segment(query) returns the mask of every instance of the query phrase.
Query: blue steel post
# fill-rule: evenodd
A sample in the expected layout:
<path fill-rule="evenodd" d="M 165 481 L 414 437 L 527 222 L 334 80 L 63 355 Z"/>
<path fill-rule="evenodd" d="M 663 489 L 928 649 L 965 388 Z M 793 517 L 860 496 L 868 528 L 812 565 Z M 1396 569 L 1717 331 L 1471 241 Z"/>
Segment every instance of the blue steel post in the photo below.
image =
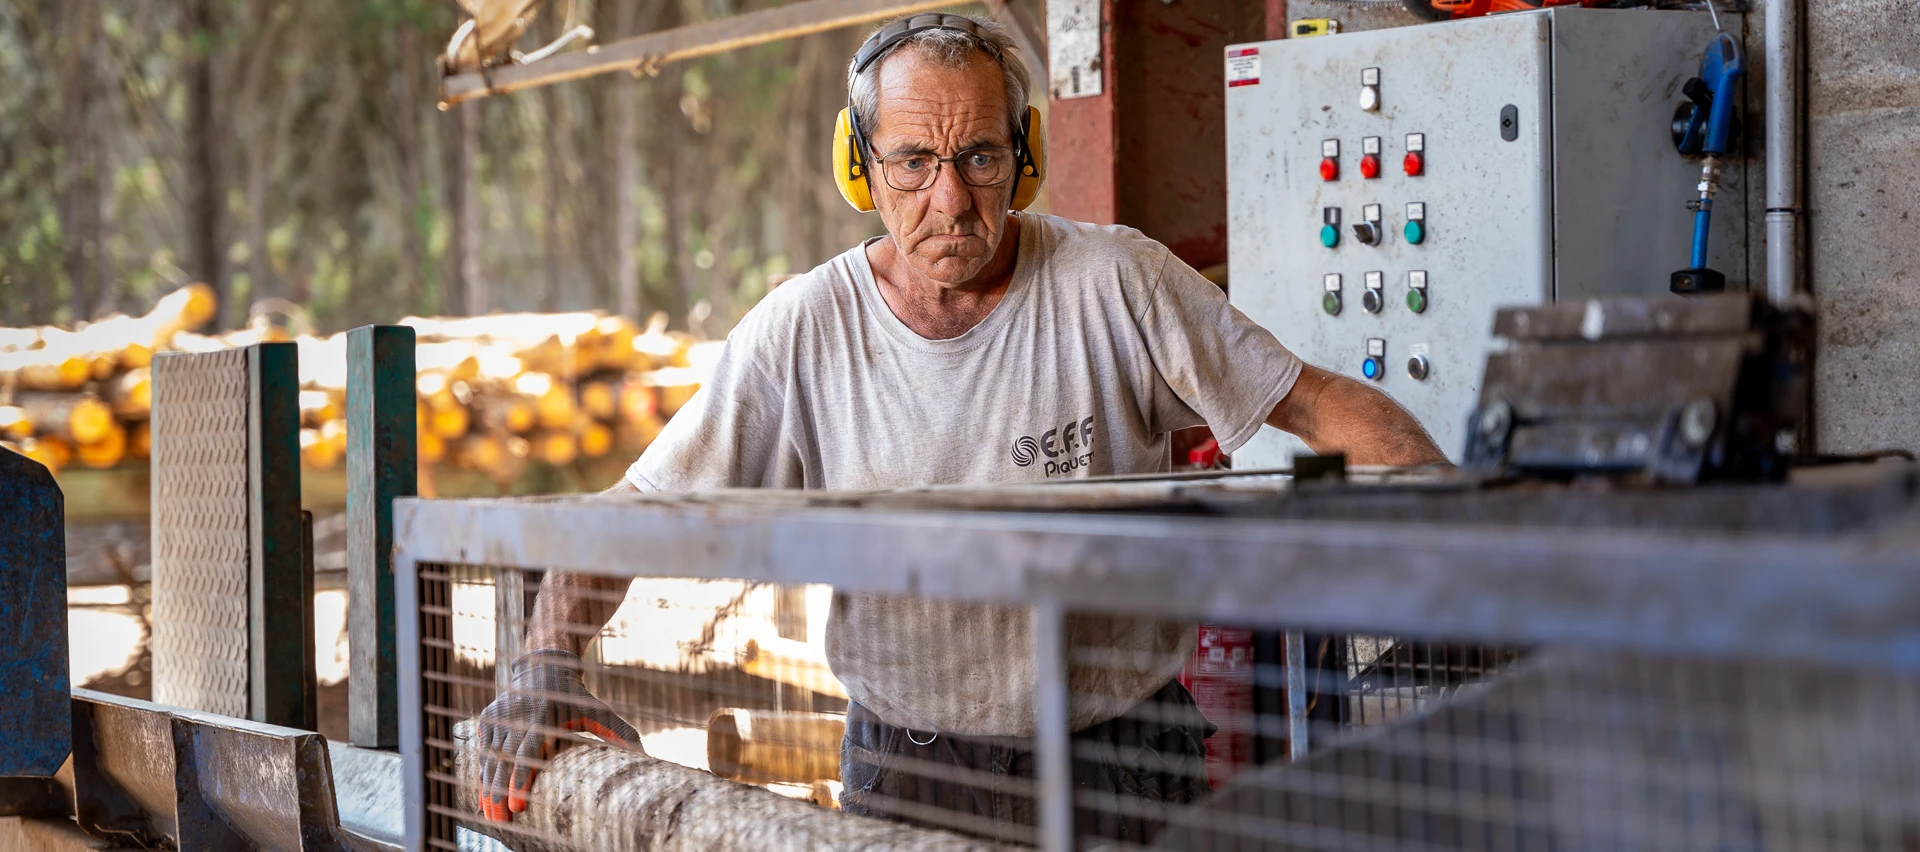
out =
<path fill-rule="evenodd" d="M 63 494 L 49 472 L 39 463 L 11 451 L 0 448 L 0 777 L 51 777 L 68 757 L 71 743 L 69 691 Z"/>
<path fill-rule="evenodd" d="M 301 510 L 301 474 L 299 458 L 298 351 L 292 342 L 273 342 L 247 346 L 249 386 L 248 412 L 249 633 L 250 645 L 249 716 L 253 721 L 308 730 L 316 730 L 312 566 L 305 556 L 306 527 Z"/>
<path fill-rule="evenodd" d="M 395 627 L 395 593 L 393 563 L 393 499 L 417 495 L 417 429 L 415 393 L 415 332 L 408 326 L 376 326 L 354 328 L 348 332 L 347 436 L 349 629 L 350 633 L 349 726 L 352 743 L 367 748 L 390 748 L 399 744 Z"/>

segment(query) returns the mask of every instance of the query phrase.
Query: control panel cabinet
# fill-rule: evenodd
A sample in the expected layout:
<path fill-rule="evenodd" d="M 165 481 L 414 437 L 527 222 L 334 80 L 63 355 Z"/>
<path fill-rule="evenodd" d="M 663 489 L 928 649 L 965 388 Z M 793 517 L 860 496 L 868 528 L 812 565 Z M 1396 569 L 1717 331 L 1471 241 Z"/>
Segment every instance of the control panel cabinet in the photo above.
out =
<path fill-rule="evenodd" d="M 1465 421 L 1477 398 L 1495 307 L 1612 296 L 1669 294 L 1669 275 L 1688 266 L 1699 161 L 1676 152 L 1671 132 L 1673 114 L 1716 28 L 1705 12 L 1582 9 L 1569 7 L 1326 37 L 1233 46 L 1226 53 L 1231 301 L 1311 364 L 1374 383 L 1411 411 L 1456 462 L 1464 447 Z M 1737 289 L 1747 282 L 1747 196 L 1741 152 L 1735 151 L 1713 210 L 1710 262 Z M 1239 468 L 1286 466 L 1304 444 L 1265 426 L 1234 458 Z M 1738 31 L 1740 18 L 1722 14 L 1722 24 Z"/>

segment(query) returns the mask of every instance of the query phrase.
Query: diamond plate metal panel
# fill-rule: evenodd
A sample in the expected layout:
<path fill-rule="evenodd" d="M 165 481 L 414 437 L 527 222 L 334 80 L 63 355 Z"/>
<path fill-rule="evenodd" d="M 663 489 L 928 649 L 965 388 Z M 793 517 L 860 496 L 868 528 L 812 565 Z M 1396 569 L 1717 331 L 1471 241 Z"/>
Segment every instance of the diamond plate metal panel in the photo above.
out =
<path fill-rule="evenodd" d="M 154 699 L 160 703 L 237 717 L 247 717 L 249 660 L 248 363 L 244 348 L 206 353 L 161 355 L 154 359 L 151 433 L 153 652 Z"/>

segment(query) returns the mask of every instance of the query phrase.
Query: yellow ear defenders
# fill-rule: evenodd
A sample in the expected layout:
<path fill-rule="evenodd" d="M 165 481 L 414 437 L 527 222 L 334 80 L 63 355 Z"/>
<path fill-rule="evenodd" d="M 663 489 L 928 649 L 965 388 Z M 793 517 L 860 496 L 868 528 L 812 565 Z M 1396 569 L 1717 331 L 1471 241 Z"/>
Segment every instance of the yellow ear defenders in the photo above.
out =
<path fill-rule="evenodd" d="M 838 114 L 832 143 L 833 176 L 843 198 L 859 212 L 870 212 L 875 209 L 870 175 L 866 166 L 867 138 L 850 105 Z M 951 29 L 973 36 L 995 61 L 1002 61 L 998 51 L 980 37 L 975 23 L 965 17 L 941 13 L 929 13 L 903 18 L 874 33 L 856 54 L 848 77 L 862 72 L 904 39 L 929 29 Z M 1011 210 L 1023 210 L 1034 201 L 1045 179 L 1045 151 L 1039 111 L 1030 105 L 1012 140 L 1016 163 Z"/>
<path fill-rule="evenodd" d="M 842 197 L 859 212 L 872 212 L 875 208 L 870 181 L 862 151 L 865 147 L 850 108 L 841 110 L 836 123 L 833 142 L 834 178 Z M 1010 207 L 1014 210 L 1024 210 L 1033 203 L 1045 179 L 1045 159 L 1044 136 L 1039 133 L 1040 115 L 1037 108 L 1029 106 L 1027 115 L 1015 140 L 1016 169 L 1014 192 Z"/>

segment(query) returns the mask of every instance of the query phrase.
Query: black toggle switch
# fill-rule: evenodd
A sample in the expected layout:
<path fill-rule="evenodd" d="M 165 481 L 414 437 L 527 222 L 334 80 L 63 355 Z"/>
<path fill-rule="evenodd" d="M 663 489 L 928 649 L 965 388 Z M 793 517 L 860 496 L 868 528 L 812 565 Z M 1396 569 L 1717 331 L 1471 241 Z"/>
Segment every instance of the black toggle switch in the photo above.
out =
<path fill-rule="evenodd" d="M 1384 306 L 1384 299 L 1380 290 L 1369 288 L 1364 291 L 1362 299 L 1363 308 L 1370 313 L 1379 314 Z"/>

